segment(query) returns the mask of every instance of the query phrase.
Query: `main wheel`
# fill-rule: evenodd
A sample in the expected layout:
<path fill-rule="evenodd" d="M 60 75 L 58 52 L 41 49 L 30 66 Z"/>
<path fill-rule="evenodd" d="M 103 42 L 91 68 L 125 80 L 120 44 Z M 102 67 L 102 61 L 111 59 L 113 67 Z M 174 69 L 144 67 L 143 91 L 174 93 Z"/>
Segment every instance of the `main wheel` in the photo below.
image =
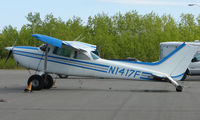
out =
<path fill-rule="evenodd" d="M 43 89 L 44 85 L 44 82 L 41 76 L 39 75 L 35 75 L 37 74 L 33 75 L 30 77 L 29 78 L 27 84 L 29 85 L 31 81 L 32 83 L 32 90 L 39 90 Z"/>
<path fill-rule="evenodd" d="M 44 89 L 50 89 L 53 85 L 53 78 L 49 75 L 47 75 L 46 81 L 45 78 L 45 73 L 44 75 L 43 73 L 42 78 L 44 82 Z"/>

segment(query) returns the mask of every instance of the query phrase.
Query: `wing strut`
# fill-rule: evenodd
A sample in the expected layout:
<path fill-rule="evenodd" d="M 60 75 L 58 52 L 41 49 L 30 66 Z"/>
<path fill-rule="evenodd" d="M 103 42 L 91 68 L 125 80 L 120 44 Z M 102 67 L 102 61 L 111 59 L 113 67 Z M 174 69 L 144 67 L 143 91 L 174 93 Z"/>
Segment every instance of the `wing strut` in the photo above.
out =
<path fill-rule="evenodd" d="M 45 56 L 44 63 L 44 73 L 45 77 L 44 75 L 44 81 L 46 81 L 47 77 L 47 61 L 48 55 L 48 51 L 49 47 L 48 49 L 48 44 L 46 44 Z"/>

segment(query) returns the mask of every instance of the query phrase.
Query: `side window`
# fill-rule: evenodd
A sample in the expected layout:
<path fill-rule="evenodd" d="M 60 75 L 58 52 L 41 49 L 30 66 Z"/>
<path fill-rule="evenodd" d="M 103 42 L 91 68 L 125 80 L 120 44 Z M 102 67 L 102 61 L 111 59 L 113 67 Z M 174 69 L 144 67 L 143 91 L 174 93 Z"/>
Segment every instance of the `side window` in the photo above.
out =
<path fill-rule="evenodd" d="M 82 53 L 78 53 L 77 55 L 77 59 L 88 60 L 90 59 L 88 56 Z"/>
<path fill-rule="evenodd" d="M 70 57 L 72 52 L 70 49 L 66 48 L 61 48 L 55 47 L 54 51 L 53 52 L 54 54 L 66 57 Z"/>
<path fill-rule="evenodd" d="M 90 58 L 86 55 L 83 53 L 81 53 L 77 51 L 75 51 L 74 54 L 73 58 L 78 59 L 86 60 L 90 60 Z"/>

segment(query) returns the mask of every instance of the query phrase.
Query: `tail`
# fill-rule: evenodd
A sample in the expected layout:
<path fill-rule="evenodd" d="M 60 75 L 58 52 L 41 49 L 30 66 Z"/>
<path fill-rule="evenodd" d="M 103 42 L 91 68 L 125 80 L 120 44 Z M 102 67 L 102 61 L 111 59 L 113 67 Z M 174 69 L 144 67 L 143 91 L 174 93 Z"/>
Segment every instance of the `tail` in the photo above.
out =
<path fill-rule="evenodd" d="M 140 64 L 137 66 L 143 67 L 152 71 L 152 75 L 155 77 L 162 78 L 167 78 L 169 82 L 173 84 L 176 88 L 177 93 L 178 92 L 181 92 L 183 88 L 182 87 L 181 85 L 180 85 L 175 81 L 180 80 L 181 80 L 187 69 L 198 48 L 200 45 L 199 43 L 184 43 L 181 45 L 167 56 L 163 59 L 157 62 L 151 63 L 137 62 L 133 62 L 136 64 Z"/>
<path fill-rule="evenodd" d="M 161 61 L 154 63 L 158 65 L 154 66 L 153 65 L 151 69 L 153 69 L 155 70 L 166 74 L 175 80 L 181 80 L 188 67 L 198 48 L 199 44 L 199 43 L 190 44 L 188 43 L 184 43 L 181 45 L 167 56 L 163 59 Z"/>

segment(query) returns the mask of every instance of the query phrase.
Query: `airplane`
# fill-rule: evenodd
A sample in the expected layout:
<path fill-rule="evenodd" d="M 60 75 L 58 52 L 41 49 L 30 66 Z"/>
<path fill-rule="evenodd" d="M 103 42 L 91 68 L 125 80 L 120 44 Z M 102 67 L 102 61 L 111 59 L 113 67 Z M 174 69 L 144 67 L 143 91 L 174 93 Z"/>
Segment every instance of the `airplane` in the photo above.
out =
<path fill-rule="evenodd" d="M 199 43 L 188 43 L 184 42 L 176 49 L 163 59 L 159 61 L 155 62 L 126 61 L 114 60 L 107 60 L 99 57 L 99 54 L 96 45 L 94 45 L 78 41 L 63 41 L 49 36 L 38 34 L 32 34 L 32 38 L 33 37 L 45 43 L 39 47 L 25 46 L 18 46 L 6 47 L 6 49 L 10 51 L 6 59 L 6 63 L 12 53 L 15 60 L 19 64 L 27 69 L 37 70 L 42 74 L 35 74 L 30 76 L 27 82 L 28 86 L 32 82 L 32 90 L 50 89 L 53 84 L 53 79 L 50 74 L 57 74 L 73 76 L 85 76 L 105 78 L 120 79 L 138 80 L 155 81 L 166 81 L 170 83 L 175 86 L 177 92 L 182 92 L 183 88 L 177 81 L 181 80 L 197 49 L 200 45 Z"/>

